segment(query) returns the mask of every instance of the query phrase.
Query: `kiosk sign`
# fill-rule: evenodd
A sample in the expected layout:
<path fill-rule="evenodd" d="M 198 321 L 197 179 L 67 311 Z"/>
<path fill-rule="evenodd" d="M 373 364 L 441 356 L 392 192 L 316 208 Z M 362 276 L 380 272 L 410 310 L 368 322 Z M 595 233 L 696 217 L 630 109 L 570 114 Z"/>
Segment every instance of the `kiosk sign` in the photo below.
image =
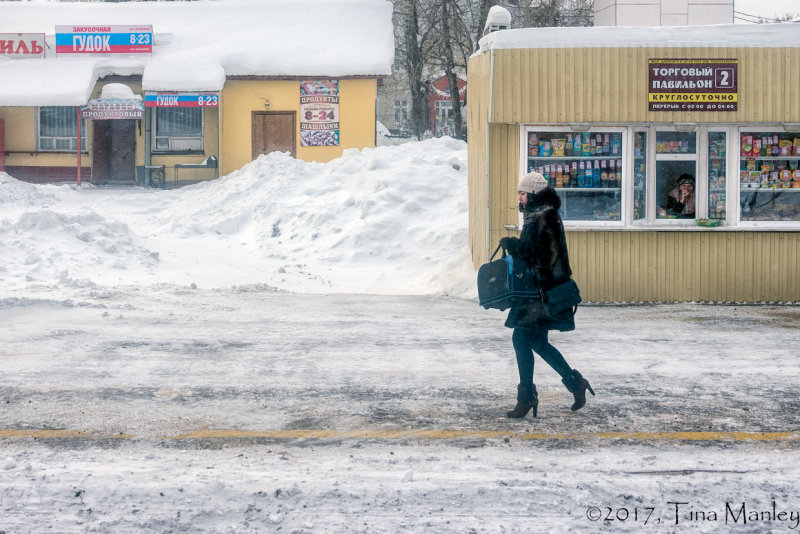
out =
<path fill-rule="evenodd" d="M 168 108 L 187 107 L 219 107 L 219 92 L 193 92 L 157 91 L 155 92 L 145 92 L 145 107 L 164 107 Z"/>
<path fill-rule="evenodd" d="M 56 54 L 133 54 L 152 53 L 153 39 L 152 25 L 127 26 L 113 25 L 74 25 L 70 26 L 56 25 Z"/>
<path fill-rule="evenodd" d="M 648 99 L 650 111 L 737 111 L 738 97 L 738 59 L 649 59 L 649 80 Z"/>

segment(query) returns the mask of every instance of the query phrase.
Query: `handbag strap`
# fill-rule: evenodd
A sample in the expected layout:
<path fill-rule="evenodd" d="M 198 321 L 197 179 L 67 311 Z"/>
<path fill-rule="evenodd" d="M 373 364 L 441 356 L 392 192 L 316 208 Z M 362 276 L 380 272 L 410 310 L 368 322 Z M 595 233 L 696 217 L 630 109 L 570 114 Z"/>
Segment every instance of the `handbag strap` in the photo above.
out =
<path fill-rule="evenodd" d="M 489 260 L 490 262 L 494 260 L 494 258 L 497 253 L 502 247 L 502 245 L 498 245 L 497 249 L 496 249 L 492 255 Z M 507 252 L 505 248 L 503 248 L 503 252 L 502 257 L 506 257 L 507 256 Z"/>

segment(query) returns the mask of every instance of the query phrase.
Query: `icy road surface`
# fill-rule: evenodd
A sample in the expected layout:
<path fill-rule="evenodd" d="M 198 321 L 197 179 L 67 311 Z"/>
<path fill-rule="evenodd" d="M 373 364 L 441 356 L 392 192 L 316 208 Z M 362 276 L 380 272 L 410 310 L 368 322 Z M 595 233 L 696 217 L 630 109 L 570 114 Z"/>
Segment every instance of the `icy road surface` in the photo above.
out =
<path fill-rule="evenodd" d="M 537 358 L 536 379 L 541 401 L 538 419 L 508 420 L 503 414 L 515 403 L 516 367 L 503 313 L 481 309 L 473 300 L 415 296 L 297 295 L 258 285 L 212 290 L 160 286 L 76 290 L 73 299 L 47 300 L 47 291 L 0 299 L 0 532 L 406 532 L 701 531 L 780 532 L 797 530 L 800 523 L 800 442 L 797 385 L 800 381 L 800 307 L 678 305 L 580 308 L 575 333 L 553 333 L 551 340 L 590 381 L 597 393 L 580 412 L 570 412 L 571 397 L 553 371 Z"/>

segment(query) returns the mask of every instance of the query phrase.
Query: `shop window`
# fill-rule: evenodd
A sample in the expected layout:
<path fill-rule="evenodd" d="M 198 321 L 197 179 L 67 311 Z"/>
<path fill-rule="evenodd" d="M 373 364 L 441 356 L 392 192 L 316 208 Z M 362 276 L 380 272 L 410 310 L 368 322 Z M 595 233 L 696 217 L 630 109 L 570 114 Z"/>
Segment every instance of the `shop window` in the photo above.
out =
<path fill-rule="evenodd" d="M 38 108 L 38 150 L 43 151 L 68 151 L 73 152 L 77 150 L 77 108 L 68 106 L 51 106 Z M 86 119 L 81 119 L 81 150 L 86 151 Z"/>
<path fill-rule="evenodd" d="M 740 217 L 742 221 L 800 221 L 800 134 L 780 132 L 750 131 L 742 131 L 740 141 L 741 152 L 740 161 Z"/>
<path fill-rule="evenodd" d="M 633 170 L 634 180 L 633 205 L 633 220 L 639 220 L 646 219 L 646 188 L 647 166 L 647 131 L 638 131 L 634 133 L 634 166 Z"/>
<path fill-rule="evenodd" d="M 610 129 L 598 131 L 573 132 L 563 131 L 528 131 L 526 137 L 527 171 L 536 170 L 542 173 L 549 184 L 556 189 L 562 201 L 561 214 L 565 221 L 584 221 L 609 222 L 622 220 L 622 176 L 623 132 Z"/>
<path fill-rule="evenodd" d="M 657 219 L 694 219 L 696 214 L 696 200 L 697 155 L 696 132 L 657 131 L 656 136 L 656 191 Z"/>
<path fill-rule="evenodd" d="M 725 220 L 726 216 L 726 184 L 727 180 L 726 163 L 726 154 L 727 137 L 725 132 L 718 132 L 710 131 L 708 135 L 708 218 Z"/>
<path fill-rule="evenodd" d="M 203 108 L 155 108 L 153 133 L 154 131 L 154 152 L 203 152 Z"/>

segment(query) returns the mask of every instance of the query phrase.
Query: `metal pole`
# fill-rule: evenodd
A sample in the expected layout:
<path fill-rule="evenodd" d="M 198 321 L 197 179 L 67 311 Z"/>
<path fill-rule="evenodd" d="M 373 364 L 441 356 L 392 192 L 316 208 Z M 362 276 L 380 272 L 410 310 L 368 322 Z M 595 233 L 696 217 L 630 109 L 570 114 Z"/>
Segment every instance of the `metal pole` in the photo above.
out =
<path fill-rule="evenodd" d="M 77 108 L 77 186 L 81 188 L 81 107 L 80 104 Z"/>
<path fill-rule="evenodd" d="M 145 131 L 144 144 L 144 162 L 145 166 L 144 179 L 144 187 L 150 187 L 150 176 L 152 160 L 151 147 L 151 136 L 150 132 L 151 128 L 151 113 L 150 108 L 145 105 L 144 110 Z"/>

